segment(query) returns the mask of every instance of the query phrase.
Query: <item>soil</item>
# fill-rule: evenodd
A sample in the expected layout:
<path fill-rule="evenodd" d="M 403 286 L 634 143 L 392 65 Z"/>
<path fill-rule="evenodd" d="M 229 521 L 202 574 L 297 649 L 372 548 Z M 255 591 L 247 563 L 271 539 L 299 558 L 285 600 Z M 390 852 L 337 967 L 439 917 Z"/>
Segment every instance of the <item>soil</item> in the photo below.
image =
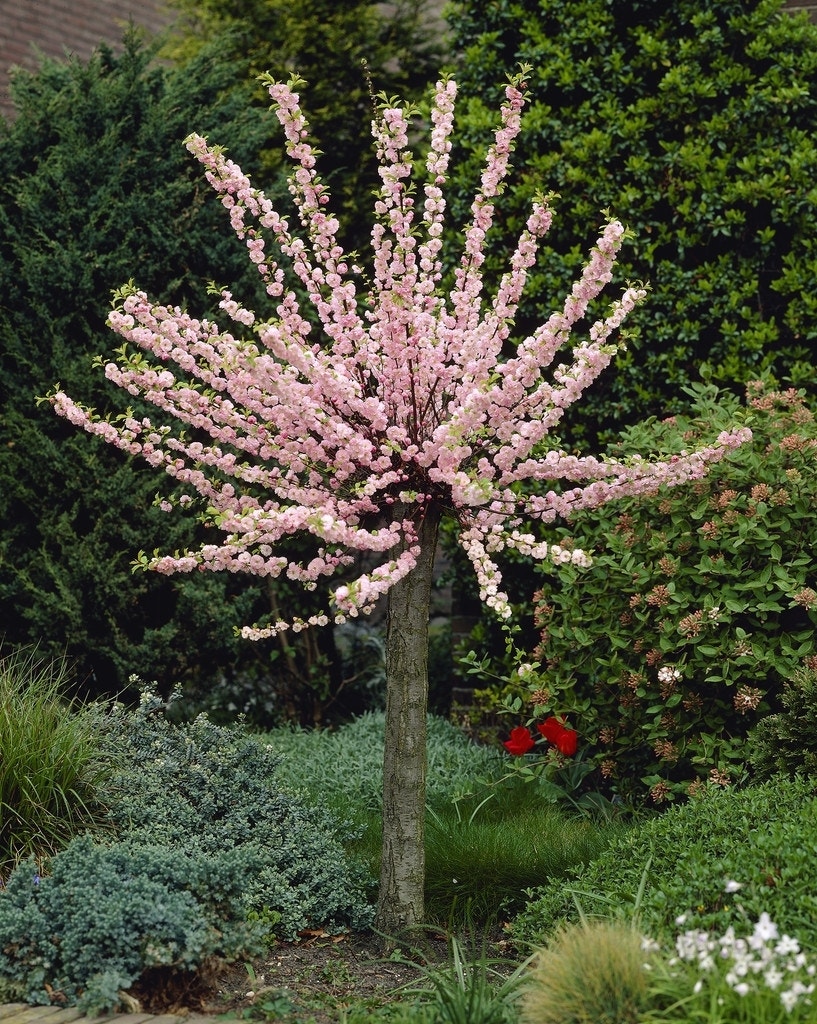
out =
<path fill-rule="evenodd" d="M 127 1009 L 153 1013 L 208 1014 L 242 1019 L 296 1024 L 336 1024 L 351 1007 L 362 1013 L 401 999 L 400 990 L 424 981 L 423 966 L 441 965 L 447 959 L 448 945 L 445 936 L 426 938 L 422 951 L 391 958 L 383 952 L 381 939 L 372 933 L 335 935 L 319 932 L 306 932 L 297 943 L 278 943 L 264 956 L 246 964 L 222 965 L 192 976 L 147 974 L 129 994 L 133 1001 Z"/>

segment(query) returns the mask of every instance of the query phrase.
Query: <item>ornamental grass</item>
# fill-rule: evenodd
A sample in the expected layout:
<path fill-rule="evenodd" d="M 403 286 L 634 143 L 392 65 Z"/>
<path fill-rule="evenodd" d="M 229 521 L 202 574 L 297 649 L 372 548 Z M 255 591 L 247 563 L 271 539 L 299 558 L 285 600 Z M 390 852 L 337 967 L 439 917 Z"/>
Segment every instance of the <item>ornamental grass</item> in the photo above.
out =
<path fill-rule="evenodd" d="M 100 822 L 102 812 L 95 794 L 102 767 L 95 735 L 96 708 L 72 708 L 63 697 L 70 674 L 66 660 L 53 661 L 39 656 L 34 647 L 0 650 L 0 869 L 4 873 L 24 856 L 42 857 L 63 848 L 74 835 Z"/>
<path fill-rule="evenodd" d="M 549 944 L 539 955 L 531 971 L 522 1006 L 521 1024 L 639 1024 L 649 1003 L 648 974 L 644 967 L 646 955 L 642 948 L 642 937 L 633 926 L 617 921 L 602 920 L 584 922 L 558 930 Z"/>

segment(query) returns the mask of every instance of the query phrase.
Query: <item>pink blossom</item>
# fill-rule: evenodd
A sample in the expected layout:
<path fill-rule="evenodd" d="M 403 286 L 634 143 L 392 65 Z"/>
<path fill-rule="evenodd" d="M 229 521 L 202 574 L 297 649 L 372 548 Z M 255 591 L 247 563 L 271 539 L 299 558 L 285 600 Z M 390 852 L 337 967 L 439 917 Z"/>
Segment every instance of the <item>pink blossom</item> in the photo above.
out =
<path fill-rule="evenodd" d="M 505 355 L 526 281 L 554 217 L 550 196 L 537 195 L 494 296 L 484 296 L 484 253 L 522 122 L 524 76 L 510 82 L 464 234 L 462 254 L 447 291 L 441 253 L 456 85 L 450 78 L 437 83 L 431 111 L 431 137 L 421 185 L 409 145 L 409 116 L 399 105 L 383 106 L 372 123 L 380 175 L 372 233 L 373 263 L 364 276 L 342 248 L 294 83 L 268 83 L 293 169 L 289 183 L 300 232 L 222 151 L 194 133 L 186 142 L 227 211 L 269 295 L 268 309 L 250 311 L 225 288 L 217 305 L 244 333 L 239 337 L 215 321 L 154 302 L 139 289 L 124 289 L 107 322 L 126 344 L 104 370 L 112 382 L 156 408 L 156 422 L 148 417 L 101 418 L 57 389 L 50 397 L 58 415 L 162 470 L 185 488 L 185 505 L 197 494 L 223 536 L 222 544 L 145 559 L 158 572 L 224 571 L 289 578 L 310 591 L 322 577 L 339 576 L 333 594 L 335 623 L 366 612 L 416 565 L 421 523 L 430 511 L 450 513 L 459 523 L 459 541 L 474 567 L 482 600 L 502 618 L 511 614 L 496 557 L 509 547 L 544 563 L 588 565 L 587 552 L 549 544 L 523 522 L 548 523 L 617 498 L 688 483 L 751 436 L 747 430 L 726 431 L 701 450 L 667 458 L 618 461 L 548 449 L 547 437 L 616 355 L 618 331 L 648 293 L 642 285 L 629 285 L 595 323 L 582 324 L 588 310 L 611 279 L 626 229 L 614 219 L 603 225 L 583 271 L 559 309 Z M 326 615 L 246 628 L 252 639 L 326 623 Z M 298 532 L 313 536 L 317 550 L 303 563 L 287 556 L 287 539 Z M 354 578 L 352 569 L 358 552 L 375 555 L 374 567 Z M 315 315 L 305 315 L 304 294 Z"/>

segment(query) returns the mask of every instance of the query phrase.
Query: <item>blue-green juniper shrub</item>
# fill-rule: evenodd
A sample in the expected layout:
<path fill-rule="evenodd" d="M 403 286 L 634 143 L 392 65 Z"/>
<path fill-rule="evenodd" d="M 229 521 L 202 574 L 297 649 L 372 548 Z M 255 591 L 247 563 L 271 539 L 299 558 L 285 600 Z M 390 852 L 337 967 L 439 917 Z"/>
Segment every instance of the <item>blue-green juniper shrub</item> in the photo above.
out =
<path fill-rule="evenodd" d="M 146 971 L 161 968 L 190 973 L 217 959 L 231 959 L 260 951 L 262 929 L 247 922 L 244 907 L 245 879 L 259 870 L 259 855 L 254 849 L 230 850 L 203 857 L 160 845 L 149 845 L 135 838 L 109 845 L 98 844 L 88 835 L 76 839 L 50 862 L 49 874 L 38 875 L 33 862 L 22 863 L 11 873 L 0 901 L 0 998 L 38 1005 L 75 1005 L 90 1015 L 115 1010 L 122 1004 L 121 993 L 131 987 Z"/>
<path fill-rule="evenodd" d="M 230 850 L 255 852 L 259 868 L 244 881 L 247 909 L 275 915 L 277 934 L 291 939 L 308 926 L 335 929 L 366 926 L 370 921 L 370 907 L 366 895 L 367 879 L 362 869 L 347 860 L 343 844 L 351 838 L 344 823 L 332 820 L 325 810 L 305 806 L 302 800 L 281 788 L 276 772 L 281 759 L 267 743 L 236 728 L 218 727 L 201 714 L 192 723 L 174 724 L 164 715 L 165 705 L 156 694 L 145 688 L 138 709 L 116 711 L 108 718 L 106 744 L 115 767 L 105 790 L 112 820 L 120 836 L 178 850 L 192 857 L 206 858 Z"/>

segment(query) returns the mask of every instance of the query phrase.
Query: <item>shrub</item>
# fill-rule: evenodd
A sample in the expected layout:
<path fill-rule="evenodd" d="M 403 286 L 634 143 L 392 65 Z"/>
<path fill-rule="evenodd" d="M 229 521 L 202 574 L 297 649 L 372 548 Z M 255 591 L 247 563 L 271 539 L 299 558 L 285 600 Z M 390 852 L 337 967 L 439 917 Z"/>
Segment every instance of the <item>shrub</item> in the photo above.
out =
<path fill-rule="evenodd" d="M 4 872 L 23 855 L 34 855 L 39 858 L 60 849 L 77 833 L 100 821 L 105 813 L 97 798 L 96 785 L 104 768 L 95 733 L 97 710 L 71 707 L 63 700 L 63 689 L 69 673 L 66 661 L 52 662 L 33 649 L 3 650 L 0 646 L 0 872 Z"/>
<path fill-rule="evenodd" d="M 505 698 L 534 696 L 533 712 L 564 714 L 579 733 L 580 752 L 599 769 L 585 784 L 637 803 L 645 800 L 654 805 L 681 797 L 710 778 L 724 785 L 745 777 L 749 753 L 746 739 L 753 725 L 776 707 L 786 679 L 816 653 L 817 596 L 811 588 L 817 573 L 812 544 L 817 424 L 801 393 L 752 385 L 746 406 L 712 387 L 694 390 L 691 414 L 625 431 L 618 455 L 690 444 L 722 423 L 742 423 L 752 427 L 755 439 L 684 492 L 669 490 L 574 515 L 568 525 L 554 531 L 559 543 L 592 550 L 592 567 L 557 566 L 554 579 L 535 598 L 534 614 L 542 635 L 533 655 L 540 667 L 521 679 L 512 660 L 505 660 Z"/>
<path fill-rule="evenodd" d="M 464 219 L 483 130 L 491 123 L 498 81 L 519 60 L 534 67 L 526 132 L 516 148 L 515 165 L 524 169 L 516 188 L 502 199 L 508 214 L 505 248 L 510 248 L 523 221 L 531 182 L 561 194 L 549 240 L 552 250 L 531 275 L 530 297 L 560 295 L 569 282 L 598 210 L 609 209 L 634 232 L 619 265 L 625 279 L 650 281 L 651 295 L 636 317 L 641 333 L 570 417 L 568 430 L 610 438 L 621 424 L 684 409 L 683 387 L 707 374 L 728 388 L 768 370 L 799 385 L 816 380 L 810 346 L 817 334 L 815 187 L 817 172 L 817 29 L 805 16 L 782 13 L 780 0 L 604 0 L 517 0 L 513 4 L 458 0 L 447 9 L 461 94 L 473 98 L 460 104 L 457 185 L 447 193 L 453 216 Z M 498 237 L 491 244 L 494 268 L 505 269 Z M 529 310 L 532 324 L 542 315 L 533 298 Z"/>
<path fill-rule="evenodd" d="M 277 934 L 292 939 L 303 928 L 318 926 L 327 928 L 362 927 L 371 921 L 363 874 L 346 860 L 342 843 L 349 835 L 321 809 L 305 807 L 300 800 L 284 791 L 276 774 L 280 760 L 266 744 L 237 730 L 216 726 L 203 715 L 190 724 L 174 725 L 164 717 L 162 700 L 145 689 L 140 707 L 131 713 L 121 709 L 112 713 L 105 728 L 104 747 L 115 765 L 105 789 L 112 823 L 121 838 L 178 851 L 190 858 L 206 859 L 231 851 L 253 854 L 258 866 L 244 878 L 244 897 L 248 910 L 273 924 Z"/>
<path fill-rule="evenodd" d="M 814 744 L 817 733 L 817 666 L 812 656 L 805 666 L 793 673 L 791 679 L 785 682 L 780 699 L 784 710 L 761 719 L 749 737 L 749 756 L 756 776 L 762 780 L 776 773 L 793 775 L 799 772 L 817 777 L 817 749 Z"/>
<path fill-rule="evenodd" d="M 684 927 L 723 933 L 730 924 L 741 930 L 747 917 L 754 922 L 766 912 L 783 932 L 797 937 L 807 949 L 817 945 L 817 803 L 813 780 L 779 778 L 739 792 L 708 787 L 701 796 L 636 826 L 613 841 L 597 859 L 572 872 L 568 881 L 537 889 L 525 911 L 514 921 L 513 934 L 516 942 L 541 944 L 554 928 L 577 917 L 576 898 L 588 916 L 608 917 L 638 907 L 640 925 L 649 935 L 672 945 L 679 927 L 675 920 L 682 916 Z"/>
<path fill-rule="evenodd" d="M 246 924 L 243 900 L 247 874 L 258 869 L 257 858 L 246 851 L 213 852 L 206 858 L 163 846 L 146 845 L 140 838 L 105 846 L 96 844 L 88 837 L 79 837 L 51 861 L 48 875 L 40 876 L 32 863 L 22 864 L 13 872 L 0 899 L 0 988 L 1 996 L 38 1005 L 76 1005 L 90 1015 L 117 1010 L 122 1002 L 121 995 L 148 971 L 192 972 L 214 958 L 231 958 L 259 951 L 259 929 Z"/>

